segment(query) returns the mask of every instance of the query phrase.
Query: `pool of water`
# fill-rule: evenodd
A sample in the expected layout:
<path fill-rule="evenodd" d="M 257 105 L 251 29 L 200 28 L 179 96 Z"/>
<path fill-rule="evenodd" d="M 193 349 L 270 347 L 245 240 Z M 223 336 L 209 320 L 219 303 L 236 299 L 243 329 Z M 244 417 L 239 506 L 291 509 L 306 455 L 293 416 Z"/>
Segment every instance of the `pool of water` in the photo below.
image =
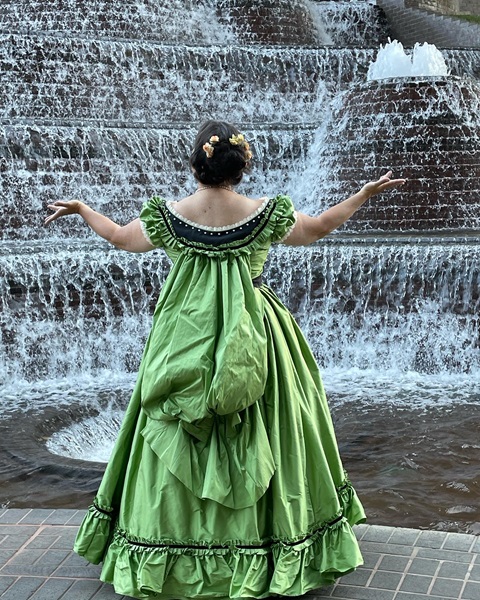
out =
<path fill-rule="evenodd" d="M 480 382 L 478 373 L 461 375 L 405 373 L 331 370 L 326 372 L 324 378 L 330 401 L 342 457 L 366 508 L 370 522 L 388 525 L 465 532 L 480 534 L 480 479 L 477 472 L 480 455 Z"/>
<path fill-rule="evenodd" d="M 403 373 L 327 369 L 323 374 L 341 453 L 345 466 L 365 506 L 370 523 L 480 534 L 480 478 L 478 472 L 480 453 L 480 384 L 477 375 L 449 377 Z M 0 424 L 0 505 L 11 507 L 48 507 L 87 508 L 97 488 L 134 382 L 134 375 L 115 376 L 105 373 L 102 377 L 80 381 L 55 381 L 3 392 L 5 408 Z"/>

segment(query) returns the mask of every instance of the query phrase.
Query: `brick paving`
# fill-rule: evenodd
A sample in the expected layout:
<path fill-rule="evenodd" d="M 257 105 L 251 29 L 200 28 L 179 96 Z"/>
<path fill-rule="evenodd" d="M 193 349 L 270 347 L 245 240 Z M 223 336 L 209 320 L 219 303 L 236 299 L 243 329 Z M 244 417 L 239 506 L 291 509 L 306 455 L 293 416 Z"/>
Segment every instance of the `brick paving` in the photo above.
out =
<path fill-rule="evenodd" d="M 464 534 L 397 528 L 373 525 L 362 525 L 355 528 L 365 560 L 364 566 L 339 580 L 334 586 L 310 592 L 307 597 L 317 600 L 333 599 L 338 600 L 480 600 L 480 537 Z M 0 509 L 0 599 L 5 600 L 119 600 L 126 597 L 114 593 L 112 586 L 101 583 L 98 578 L 100 567 L 91 565 L 71 551 L 77 528 L 85 511 L 36 509 Z"/>

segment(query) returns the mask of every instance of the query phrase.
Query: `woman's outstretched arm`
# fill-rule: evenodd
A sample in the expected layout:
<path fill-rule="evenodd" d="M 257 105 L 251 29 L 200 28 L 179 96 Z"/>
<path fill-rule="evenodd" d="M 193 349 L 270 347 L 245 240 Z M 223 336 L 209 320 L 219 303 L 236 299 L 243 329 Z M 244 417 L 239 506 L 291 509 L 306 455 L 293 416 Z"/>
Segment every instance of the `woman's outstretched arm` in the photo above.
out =
<path fill-rule="evenodd" d="M 324 237 L 347 221 L 368 199 L 375 195 L 390 189 L 401 186 L 405 183 L 405 179 L 391 179 L 392 172 L 390 170 L 378 180 L 364 185 L 360 191 L 344 201 L 328 209 L 317 217 L 312 217 L 302 213 L 297 213 L 297 222 L 292 232 L 284 242 L 288 245 L 308 245 Z"/>
<path fill-rule="evenodd" d="M 68 202 L 62 201 L 57 201 L 47 207 L 55 212 L 45 219 L 46 225 L 61 217 L 73 214 L 79 214 L 94 232 L 118 248 L 124 250 L 137 253 L 147 252 L 156 248 L 150 244 L 142 232 L 141 223 L 138 218 L 123 226 L 119 225 L 105 216 L 95 211 L 79 200 L 73 200 Z"/>

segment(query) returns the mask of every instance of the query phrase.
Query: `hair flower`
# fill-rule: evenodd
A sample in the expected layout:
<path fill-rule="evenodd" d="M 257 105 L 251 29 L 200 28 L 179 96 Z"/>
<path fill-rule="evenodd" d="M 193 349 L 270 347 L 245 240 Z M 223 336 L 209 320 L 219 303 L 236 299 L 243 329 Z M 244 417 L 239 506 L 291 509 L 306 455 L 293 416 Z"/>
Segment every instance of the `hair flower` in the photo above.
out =
<path fill-rule="evenodd" d="M 238 146 L 242 148 L 244 152 L 245 159 L 247 162 L 250 161 L 253 155 L 251 151 L 250 152 L 250 147 L 249 143 L 245 139 L 244 134 L 235 134 L 229 138 L 230 145 Z"/>
<path fill-rule="evenodd" d="M 208 142 L 201 146 L 206 154 L 207 158 L 212 158 L 214 151 L 214 147 Z"/>
<path fill-rule="evenodd" d="M 212 157 L 214 153 L 214 145 L 219 142 L 219 136 L 215 135 L 214 135 L 210 137 L 209 141 L 205 143 L 202 147 L 205 152 L 207 156 L 207 158 L 212 158 Z"/>
<path fill-rule="evenodd" d="M 234 134 L 233 136 L 229 138 L 229 141 L 231 145 L 240 146 L 238 145 L 243 145 L 245 141 L 243 134 Z"/>

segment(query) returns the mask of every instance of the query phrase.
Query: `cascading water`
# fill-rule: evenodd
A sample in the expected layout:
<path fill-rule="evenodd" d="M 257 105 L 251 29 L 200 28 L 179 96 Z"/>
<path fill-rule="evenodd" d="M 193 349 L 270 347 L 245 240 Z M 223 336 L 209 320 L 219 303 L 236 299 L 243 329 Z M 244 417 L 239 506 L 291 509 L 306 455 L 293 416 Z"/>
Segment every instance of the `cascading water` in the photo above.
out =
<path fill-rule="evenodd" d="M 478 429 L 464 427 L 478 408 L 480 382 L 479 303 L 480 263 L 478 235 L 480 213 L 478 136 L 480 129 L 478 51 L 442 51 L 451 76 L 409 83 L 408 102 L 399 79 L 366 83 L 378 46 L 389 38 L 383 15 L 372 2 L 279 2 L 268 13 L 255 1 L 96 2 L 92 16 L 80 0 L 38 2 L 12 1 L 0 17 L 2 92 L 0 96 L 0 186 L 4 204 L 1 218 L 0 295 L 2 444 L 0 470 L 9 490 L 1 501 L 16 506 L 86 504 L 97 482 L 85 460 L 105 460 L 133 383 L 158 293 L 170 265 L 160 252 L 132 256 L 107 247 L 75 218 L 42 228 L 46 204 L 56 199 L 79 197 L 122 223 L 137 216 L 142 202 L 153 193 L 175 198 L 194 190 L 188 171 L 188 153 L 198 122 L 209 116 L 240 122 L 255 151 L 256 168 L 242 185 L 242 191 L 256 195 L 290 193 L 301 211 L 316 213 L 388 167 L 410 180 L 405 189 L 374 200 L 341 230 L 313 248 L 276 248 L 269 259 L 266 278 L 298 318 L 321 366 L 349 471 L 368 498 L 372 520 L 475 531 L 480 514 L 470 509 L 479 484 L 466 465 L 461 476 L 439 458 L 438 439 L 447 415 L 459 430 L 459 440 L 452 435 L 448 452 L 466 464 L 475 450 Z M 432 470 L 432 451 L 445 473 L 409 498 L 403 493 L 419 470 Z M 52 472 L 53 455 L 44 448 L 76 459 L 81 468 L 65 490 L 64 471 Z M 428 510 L 428 497 L 448 490 L 447 509 L 434 518 Z M 26 485 L 21 463 L 42 475 Z M 433 136 L 422 150 L 411 131 Z M 421 455 L 417 441 L 434 439 Z M 444 189 L 449 201 L 432 201 Z M 452 113 L 446 120 L 442 102 L 449 103 Z M 402 114 L 384 108 L 403 105 Z"/>
<path fill-rule="evenodd" d="M 312 0 L 307 2 L 314 22 L 319 30 L 324 33 L 323 43 L 337 47 L 364 46 L 369 48 L 377 46 L 384 42 L 388 25 L 384 16 L 379 10 L 374 1 L 365 1 L 335 0 L 319 2 Z"/>

